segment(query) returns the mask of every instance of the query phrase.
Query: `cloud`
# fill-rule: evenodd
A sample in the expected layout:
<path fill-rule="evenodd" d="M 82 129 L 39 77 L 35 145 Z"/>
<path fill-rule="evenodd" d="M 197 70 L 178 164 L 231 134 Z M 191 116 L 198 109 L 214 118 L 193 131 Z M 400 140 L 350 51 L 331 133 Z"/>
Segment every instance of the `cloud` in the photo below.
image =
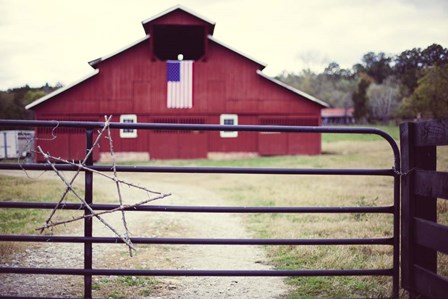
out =
<path fill-rule="evenodd" d="M 443 14 L 443 10 L 445 11 L 444 14 L 446 14 L 448 7 L 448 2 L 445 0 L 401 0 L 400 2 L 404 4 L 413 5 L 416 9 L 421 10 L 432 10 L 441 11 Z"/>
<path fill-rule="evenodd" d="M 397 54 L 404 50 L 416 47 L 424 48 L 433 43 L 438 43 L 446 47 L 448 43 L 448 8 L 445 0 L 364 0 L 341 0 L 337 1 L 317 0 L 285 0 L 279 1 L 233 0 L 229 1 L 207 0 L 184 0 L 183 5 L 216 22 L 215 37 L 234 48 L 256 59 L 267 63 L 266 73 L 274 76 L 283 70 L 297 71 L 308 67 L 321 72 L 329 62 L 334 61 L 347 68 L 358 62 L 364 54 L 370 51 Z M 104 1 L 94 0 L 63 1 L 55 0 L 26 1 L 21 0 L 0 0 L 2 15 L 0 19 L 0 90 L 28 83 L 37 85 L 60 81 L 67 84 L 84 76 L 92 71 L 87 62 L 113 52 L 143 37 L 144 32 L 140 22 L 177 4 L 179 0 L 131 0 L 127 1 L 115 0 Z"/>

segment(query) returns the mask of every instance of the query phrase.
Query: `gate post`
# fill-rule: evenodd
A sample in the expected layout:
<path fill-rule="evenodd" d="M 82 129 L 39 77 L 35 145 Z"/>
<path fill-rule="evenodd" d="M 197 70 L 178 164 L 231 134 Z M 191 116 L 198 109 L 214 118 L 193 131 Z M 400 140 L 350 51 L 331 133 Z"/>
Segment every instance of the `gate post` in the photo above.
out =
<path fill-rule="evenodd" d="M 85 171 L 85 191 L 84 198 L 87 204 L 92 204 L 93 200 L 93 173 L 89 171 Z M 93 145 L 93 130 L 90 128 L 86 128 L 86 155 L 89 155 L 86 160 L 85 165 L 89 166 L 93 165 L 93 153 L 88 154 Z M 92 270 L 92 241 L 85 241 L 84 246 L 84 270 Z M 84 277 L 84 298 L 92 298 L 92 275 L 87 273 Z M 84 220 L 84 237 L 92 237 L 93 225 L 93 219 L 90 217 L 86 217 Z M 86 208 L 84 212 L 86 216 L 91 214 L 90 210 Z"/>
<path fill-rule="evenodd" d="M 437 272 L 437 251 L 425 247 L 415 243 L 414 217 L 436 222 L 437 215 L 437 199 L 433 197 L 426 197 L 415 194 L 415 171 L 417 168 L 421 170 L 436 170 L 436 146 L 425 146 L 419 145 L 416 137 L 417 127 L 417 123 L 406 122 L 400 125 L 401 168 L 402 174 L 401 184 L 402 190 L 401 239 L 401 267 L 402 287 L 410 292 L 410 298 L 416 298 L 414 265 L 418 265 L 433 272 Z"/>

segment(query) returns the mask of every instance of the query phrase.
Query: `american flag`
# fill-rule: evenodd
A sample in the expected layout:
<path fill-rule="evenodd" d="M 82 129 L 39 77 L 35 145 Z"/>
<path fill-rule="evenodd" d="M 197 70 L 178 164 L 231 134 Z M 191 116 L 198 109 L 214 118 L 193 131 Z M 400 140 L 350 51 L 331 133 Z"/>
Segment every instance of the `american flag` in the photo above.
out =
<path fill-rule="evenodd" d="M 192 108 L 193 100 L 193 61 L 189 61 L 167 60 L 167 108 Z"/>

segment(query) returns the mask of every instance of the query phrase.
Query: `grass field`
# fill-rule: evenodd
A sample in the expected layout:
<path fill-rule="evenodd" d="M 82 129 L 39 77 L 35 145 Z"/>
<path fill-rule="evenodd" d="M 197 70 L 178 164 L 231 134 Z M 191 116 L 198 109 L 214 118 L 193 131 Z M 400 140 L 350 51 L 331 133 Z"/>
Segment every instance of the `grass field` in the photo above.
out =
<path fill-rule="evenodd" d="M 178 182 L 189 183 L 211 189 L 228 199 L 229 205 L 250 206 L 387 206 L 393 204 L 393 179 L 389 177 L 318 176 L 266 175 L 229 175 L 217 174 L 213 175 L 151 174 L 150 179 L 162 178 L 167 182 Z M 339 134 L 335 135 L 323 134 L 323 155 L 312 156 L 263 157 L 250 159 L 213 161 L 208 160 L 174 161 L 151 161 L 150 165 L 195 166 L 333 168 L 393 168 L 393 155 L 388 144 L 374 136 Z M 342 214 L 338 215 L 316 214 L 255 214 L 244 217 L 245 224 L 254 237 L 264 238 L 376 238 L 392 236 L 392 215 Z M 267 255 L 277 269 L 359 269 L 392 268 L 392 248 L 388 246 L 266 246 Z M 391 279 L 387 277 L 312 277 L 308 278 L 289 278 L 288 282 L 292 288 L 290 298 L 305 297 L 388 297 L 391 293 Z M 0 176 L 0 200 L 7 200 L 21 198 L 49 198 L 59 191 L 50 183 L 46 188 L 26 184 L 34 184 L 25 179 Z M 29 233 L 34 225 L 43 221 L 45 213 L 29 212 L 29 215 L 19 215 L 13 218 L 24 218 L 21 222 L 11 219 L 0 209 L 0 233 Z M 448 147 L 438 149 L 438 170 L 448 171 Z M 439 201 L 439 222 L 448 224 L 448 209 L 445 201 Z M 448 275 L 448 262 L 444 256 L 440 256 L 440 272 Z M 398 139 L 398 127 L 384 127 L 394 138 Z M 7 186 L 14 186 L 13 191 L 7 191 Z M 19 210 L 12 213 L 25 213 Z"/>
<path fill-rule="evenodd" d="M 303 176 L 237 175 L 199 175 L 200 179 L 190 176 L 183 178 L 194 183 L 213 188 L 231 200 L 234 205 L 249 206 L 382 206 L 393 205 L 393 179 L 388 177 Z M 308 156 L 271 157 L 241 160 L 217 161 L 159 161 L 156 165 L 213 166 L 326 168 L 393 168 L 393 157 L 389 145 L 373 136 L 367 138 L 361 135 L 339 134 L 335 136 L 323 135 L 323 155 L 316 157 Z M 342 214 L 338 215 L 318 214 L 270 214 L 257 214 L 246 217 L 246 224 L 255 237 L 264 238 L 353 238 L 388 237 L 392 236 L 392 215 Z M 390 268 L 392 264 L 392 248 L 388 246 L 267 246 L 268 254 L 277 269 L 349 269 Z M 300 296 L 325 297 L 386 297 L 390 295 L 391 279 L 383 277 L 375 278 L 364 278 L 342 277 L 335 278 L 321 277 L 292 278 L 287 281 L 294 289 L 290 295 L 292 299 Z"/>
<path fill-rule="evenodd" d="M 40 202 L 54 202 L 55 198 L 59 197 L 64 189 L 61 185 L 56 184 L 52 181 L 34 180 L 28 178 L 0 175 L 0 201 L 17 201 Z M 28 210 L 22 209 L 0 209 L 0 232 L 4 234 L 37 234 L 35 228 L 43 224 L 45 220 L 45 216 L 50 212 L 46 211 L 33 209 Z M 73 196 L 68 195 L 68 201 L 74 200 Z M 75 189 L 80 190 L 80 188 Z"/>

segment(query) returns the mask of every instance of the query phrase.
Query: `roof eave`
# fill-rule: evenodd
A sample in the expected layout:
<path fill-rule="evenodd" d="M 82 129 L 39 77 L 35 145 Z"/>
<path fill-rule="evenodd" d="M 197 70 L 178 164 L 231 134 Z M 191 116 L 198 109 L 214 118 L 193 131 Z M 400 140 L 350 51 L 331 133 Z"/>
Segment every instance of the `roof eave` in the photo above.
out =
<path fill-rule="evenodd" d="M 147 34 L 145 37 L 141 38 L 134 42 L 110 54 L 93 60 L 88 62 L 88 63 L 92 68 L 96 69 L 98 64 L 123 52 L 137 45 L 150 38 L 149 34 L 148 36 Z"/>
<path fill-rule="evenodd" d="M 267 66 L 266 65 L 265 63 L 255 59 L 252 57 L 246 54 L 231 47 L 218 40 L 213 36 L 212 35 L 208 35 L 208 38 L 214 42 L 240 55 L 256 63 L 257 64 L 263 69 Z"/>
<path fill-rule="evenodd" d="M 288 90 L 305 98 L 321 106 L 327 108 L 331 106 L 329 104 L 310 95 L 306 93 L 288 85 L 274 78 L 270 77 L 266 75 L 261 71 L 257 69 L 257 74 L 266 79 Z"/>
<path fill-rule="evenodd" d="M 95 68 L 94 72 L 68 85 L 58 89 L 50 93 L 45 96 L 38 99 L 31 103 L 26 106 L 25 107 L 26 110 L 29 110 L 52 98 L 64 92 L 81 83 L 85 81 L 98 74 L 100 70 L 96 69 Z"/>

